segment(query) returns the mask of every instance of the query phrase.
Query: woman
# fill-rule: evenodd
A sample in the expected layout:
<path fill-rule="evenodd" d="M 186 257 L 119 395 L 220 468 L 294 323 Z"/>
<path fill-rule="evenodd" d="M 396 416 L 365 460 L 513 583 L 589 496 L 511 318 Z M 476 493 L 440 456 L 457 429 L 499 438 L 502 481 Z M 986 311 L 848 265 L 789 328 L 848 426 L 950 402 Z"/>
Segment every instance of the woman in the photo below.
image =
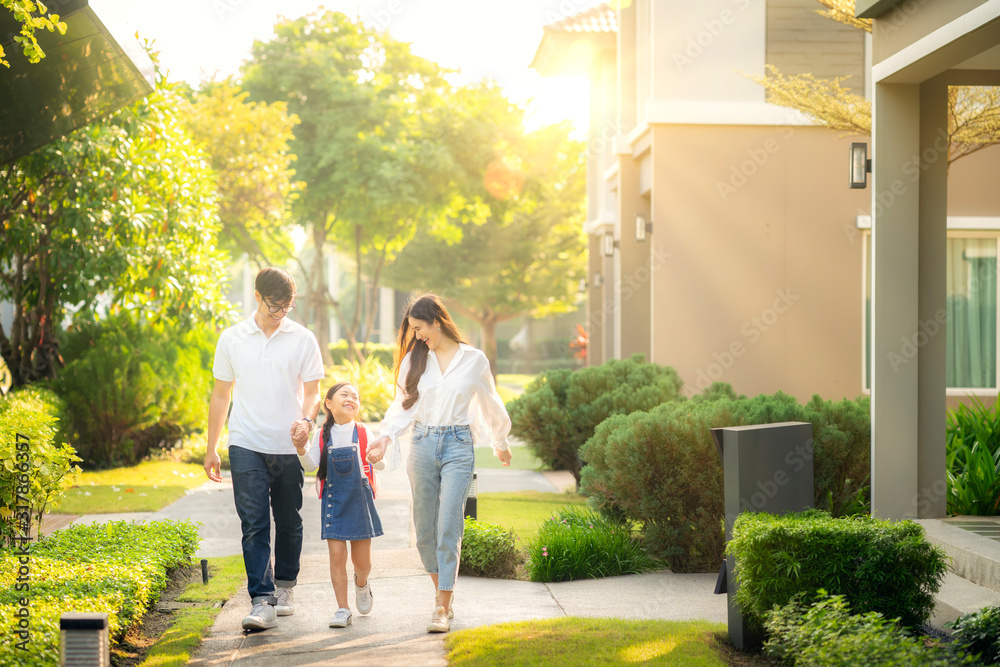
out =
<path fill-rule="evenodd" d="M 398 337 L 395 397 L 380 426 L 381 437 L 372 444 L 369 460 L 379 461 L 389 446 L 390 470 L 400 464 L 399 438 L 412 426 L 413 432 L 407 469 L 411 486 L 418 553 L 435 586 L 435 605 L 428 632 L 447 632 L 450 628 L 452 594 L 459 567 L 461 541 L 464 529 L 463 508 L 474 468 L 473 430 L 479 443 L 489 442 L 503 465 L 508 466 L 511 458 L 507 437 L 512 423 L 496 390 L 489 363 L 483 352 L 467 344 L 438 296 L 427 294 L 412 301 L 408 307 Z"/>

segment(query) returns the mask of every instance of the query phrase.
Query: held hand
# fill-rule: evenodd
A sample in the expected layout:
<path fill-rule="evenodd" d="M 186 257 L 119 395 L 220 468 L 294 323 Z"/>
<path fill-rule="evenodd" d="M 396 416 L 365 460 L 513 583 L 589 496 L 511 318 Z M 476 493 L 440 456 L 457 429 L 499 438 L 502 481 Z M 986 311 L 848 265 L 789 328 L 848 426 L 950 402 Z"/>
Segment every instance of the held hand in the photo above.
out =
<path fill-rule="evenodd" d="M 366 456 L 367 460 L 371 463 L 376 463 L 380 461 L 384 458 L 386 448 L 389 442 L 388 436 L 382 436 L 369 445 Z"/>
<path fill-rule="evenodd" d="M 211 481 L 218 482 L 222 482 L 221 471 L 221 459 L 216 451 L 207 452 L 204 462 L 204 466 L 207 476 Z"/>
<path fill-rule="evenodd" d="M 307 422 L 301 421 L 295 421 L 290 430 L 290 437 L 291 435 L 293 445 L 299 450 L 303 449 L 308 441 L 309 429 Z"/>
<path fill-rule="evenodd" d="M 510 449 L 499 451 L 497 454 L 498 457 L 503 466 L 508 467 L 510 466 L 512 455 Z"/>

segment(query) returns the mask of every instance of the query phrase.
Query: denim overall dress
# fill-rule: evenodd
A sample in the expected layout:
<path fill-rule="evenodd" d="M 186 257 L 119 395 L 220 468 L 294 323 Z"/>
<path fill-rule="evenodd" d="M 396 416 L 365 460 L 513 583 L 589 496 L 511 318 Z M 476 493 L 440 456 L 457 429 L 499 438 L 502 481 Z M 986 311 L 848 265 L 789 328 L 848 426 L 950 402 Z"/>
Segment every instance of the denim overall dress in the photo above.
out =
<path fill-rule="evenodd" d="M 327 473 L 322 496 L 321 538 L 347 541 L 363 540 L 381 536 L 384 532 L 374 504 L 374 494 L 367 476 L 363 475 L 359 466 L 358 441 L 358 428 L 356 425 L 352 438 L 352 447 L 325 447 L 327 459 Z"/>

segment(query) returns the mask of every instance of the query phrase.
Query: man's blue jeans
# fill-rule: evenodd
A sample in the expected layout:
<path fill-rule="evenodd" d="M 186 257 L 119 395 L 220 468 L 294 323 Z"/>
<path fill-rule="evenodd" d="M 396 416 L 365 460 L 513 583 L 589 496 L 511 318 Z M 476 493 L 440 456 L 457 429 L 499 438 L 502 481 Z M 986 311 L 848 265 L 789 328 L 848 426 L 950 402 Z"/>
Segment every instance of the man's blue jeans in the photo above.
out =
<path fill-rule="evenodd" d="M 236 508 L 242 524 L 242 546 L 246 572 L 248 577 L 248 591 L 254 605 L 264 598 L 275 605 L 275 587 L 294 588 L 300 567 L 303 526 L 300 512 L 302 505 L 303 470 L 296 455 L 266 455 L 237 446 L 230 446 L 229 455 Z M 272 510 L 275 526 L 274 568 L 272 572 L 270 538 L 270 519 Z"/>

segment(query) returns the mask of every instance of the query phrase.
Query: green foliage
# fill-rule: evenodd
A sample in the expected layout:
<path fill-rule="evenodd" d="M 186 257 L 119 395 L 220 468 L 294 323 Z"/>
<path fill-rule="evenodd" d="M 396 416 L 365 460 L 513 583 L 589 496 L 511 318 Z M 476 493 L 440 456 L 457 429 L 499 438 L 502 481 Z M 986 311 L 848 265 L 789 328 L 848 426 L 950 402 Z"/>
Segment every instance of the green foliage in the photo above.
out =
<path fill-rule="evenodd" d="M 843 595 L 830 596 L 821 589 L 812 605 L 807 607 L 796 599 L 767 613 L 765 626 L 770 636 L 764 648 L 766 654 L 784 664 L 807 666 L 852 667 L 858 665 L 896 667 L 943 667 L 954 664 L 947 651 L 937 646 L 926 646 L 918 639 L 907 635 L 891 620 L 876 611 L 852 615 L 848 602 Z"/>
<path fill-rule="evenodd" d="M 912 521 L 892 522 L 865 517 L 838 519 L 818 510 L 778 516 L 763 513 L 742 513 L 736 519 L 727 551 L 736 558 L 740 587 L 736 598 L 750 623 L 761 624 L 767 610 L 787 604 L 801 594 L 805 602 L 814 602 L 822 588 L 834 595 L 843 595 L 855 613 L 879 612 L 887 618 L 898 619 L 906 627 L 918 627 L 927 621 L 934 606 L 934 596 L 940 586 L 947 568 L 945 553 L 925 540 L 923 528 Z"/>
<path fill-rule="evenodd" d="M 812 462 L 816 505 L 838 515 L 862 513 L 866 502 L 870 436 L 867 398 L 834 403 L 815 397 L 805 406 L 800 406 L 794 398 L 780 392 L 751 398 L 737 397 L 727 385 L 712 386 L 706 393 L 685 401 L 665 403 L 651 410 L 613 416 L 600 424 L 580 452 L 587 465 L 581 472 L 581 490 L 591 497 L 591 504 L 609 514 L 628 517 L 642 524 L 649 551 L 667 560 L 674 571 L 713 571 L 719 566 L 725 541 L 720 526 L 725 514 L 722 467 L 710 429 L 715 428 L 789 421 L 811 422 L 814 426 L 811 447 L 789 462 L 788 475 Z"/>
<path fill-rule="evenodd" d="M 582 463 L 579 454 L 580 447 L 593 435 L 596 427 L 610 416 L 627 414 L 639 410 L 648 410 L 666 402 L 679 400 L 682 381 L 674 369 L 644 362 L 640 354 L 626 360 L 613 360 L 604 365 L 585 368 L 577 371 L 559 370 L 546 372 L 531 383 L 522 395 L 506 406 L 512 421 L 512 434 L 524 440 L 538 458 L 551 468 L 571 470 L 579 482 Z"/>
<path fill-rule="evenodd" d="M 167 571 L 190 562 L 200 540 L 196 527 L 189 522 L 154 522 L 141 524 L 121 522 L 71 526 L 40 539 L 31 549 L 29 557 L 30 589 L 28 593 L 31 630 L 30 650 L 26 651 L 11 648 L 17 637 L 5 632 L 0 635 L 0 651 L 5 656 L 17 656 L 12 664 L 37 666 L 57 664 L 59 648 L 59 617 L 64 611 L 107 612 L 112 639 L 120 638 L 159 596 L 168 582 Z M 0 609 L 6 618 L 13 618 L 25 593 L 16 588 L 21 556 L 0 553 Z"/>
<path fill-rule="evenodd" d="M 949 513 L 959 515 L 1000 515 L 1000 399 L 992 406 L 987 406 L 977 397 L 971 396 L 971 406 L 963 404 L 953 411 L 949 411 L 947 420 L 946 463 L 948 480 L 947 507 Z"/>
<path fill-rule="evenodd" d="M 1000 664 L 1000 607 L 992 606 L 962 616 L 945 626 L 951 628 L 954 638 L 953 647 L 960 651 L 964 651 L 977 656 L 981 663 L 989 665 Z"/>
<path fill-rule="evenodd" d="M 46 510 L 63 496 L 63 486 L 67 477 L 73 477 L 80 470 L 73 463 L 80 460 L 69 445 L 56 442 L 56 414 L 59 410 L 58 402 L 49 390 L 38 390 L 13 392 L 0 402 L 0 544 L 14 545 L 16 537 L 28 535 L 32 519 L 39 525 Z"/>
<path fill-rule="evenodd" d="M 224 318 L 230 308 L 223 296 L 223 259 L 216 247 L 217 220 L 212 172 L 178 120 L 182 95 L 160 76 L 152 95 L 0 168 L 0 225 L 3 229 L 4 262 L 0 266 L 0 299 L 12 302 L 15 311 L 10 336 L 0 328 L 0 347 L 15 387 L 55 376 L 60 363 L 56 341 L 59 325 L 70 312 L 77 319 L 93 319 L 100 301 L 112 311 L 133 310 L 152 320 L 163 320 L 181 326 Z"/>
<path fill-rule="evenodd" d="M 365 349 L 368 357 L 373 357 L 381 364 L 390 368 L 393 366 L 395 345 L 394 343 L 383 344 L 375 343 L 368 343 Z M 341 339 L 336 342 L 332 343 L 328 346 L 334 365 L 342 365 L 349 361 L 356 361 L 352 355 L 345 340 Z"/>
<path fill-rule="evenodd" d="M 495 578 L 511 579 L 515 577 L 518 560 L 518 552 L 513 531 L 498 524 L 481 522 L 466 516 L 461 549 L 461 558 L 459 574 Z"/>
<path fill-rule="evenodd" d="M 368 357 L 361 363 L 346 361 L 340 366 L 328 368 L 325 382 L 327 387 L 342 381 L 349 381 L 357 387 L 361 403 L 359 417 L 363 422 L 376 422 L 382 419 L 393 398 L 393 390 L 395 386 L 394 375 L 391 367 L 384 365 L 373 355 Z M 325 397 L 326 388 L 321 391 Z"/>
<path fill-rule="evenodd" d="M 65 347 L 69 361 L 54 385 L 67 403 L 71 421 L 72 440 L 88 466 L 137 463 L 153 449 L 172 445 L 207 423 L 208 402 L 213 384 L 211 373 L 214 333 L 198 329 L 182 331 L 159 324 L 137 323 L 126 317 L 115 317 L 104 323 L 83 325 L 67 337 Z"/>
<path fill-rule="evenodd" d="M 46 55 L 38 43 L 34 31 L 44 29 L 50 32 L 58 31 L 60 35 L 65 35 L 67 28 L 66 22 L 61 21 L 58 14 L 50 13 L 46 5 L 37 0 L 0 0 L 0 6 L 8 10 L 13 14 L 15 21 L 21 24 L 20 34 L 13 37 L 13 41 L 20 44 L 23 54 L 30 63 L 37 63 Z M 0 44 L 0 65 L 9 68 L 10 64 L 6 58 L 6 54 L 2 44 Z"/>
<path fill-rule="evenodd" d="M 623 575 L 653 570 L 659 567 L 658 563 L 646 553 L 638 539 L 633 536 L 630 524 L 613 521 L 592 511 L 574 507 L 568 507 L 561 510 L 542 525 L 535 540 L 528 547 L 529 559 L 527 564 L 531 581 L 539 582 L 562 581 Z"/>

